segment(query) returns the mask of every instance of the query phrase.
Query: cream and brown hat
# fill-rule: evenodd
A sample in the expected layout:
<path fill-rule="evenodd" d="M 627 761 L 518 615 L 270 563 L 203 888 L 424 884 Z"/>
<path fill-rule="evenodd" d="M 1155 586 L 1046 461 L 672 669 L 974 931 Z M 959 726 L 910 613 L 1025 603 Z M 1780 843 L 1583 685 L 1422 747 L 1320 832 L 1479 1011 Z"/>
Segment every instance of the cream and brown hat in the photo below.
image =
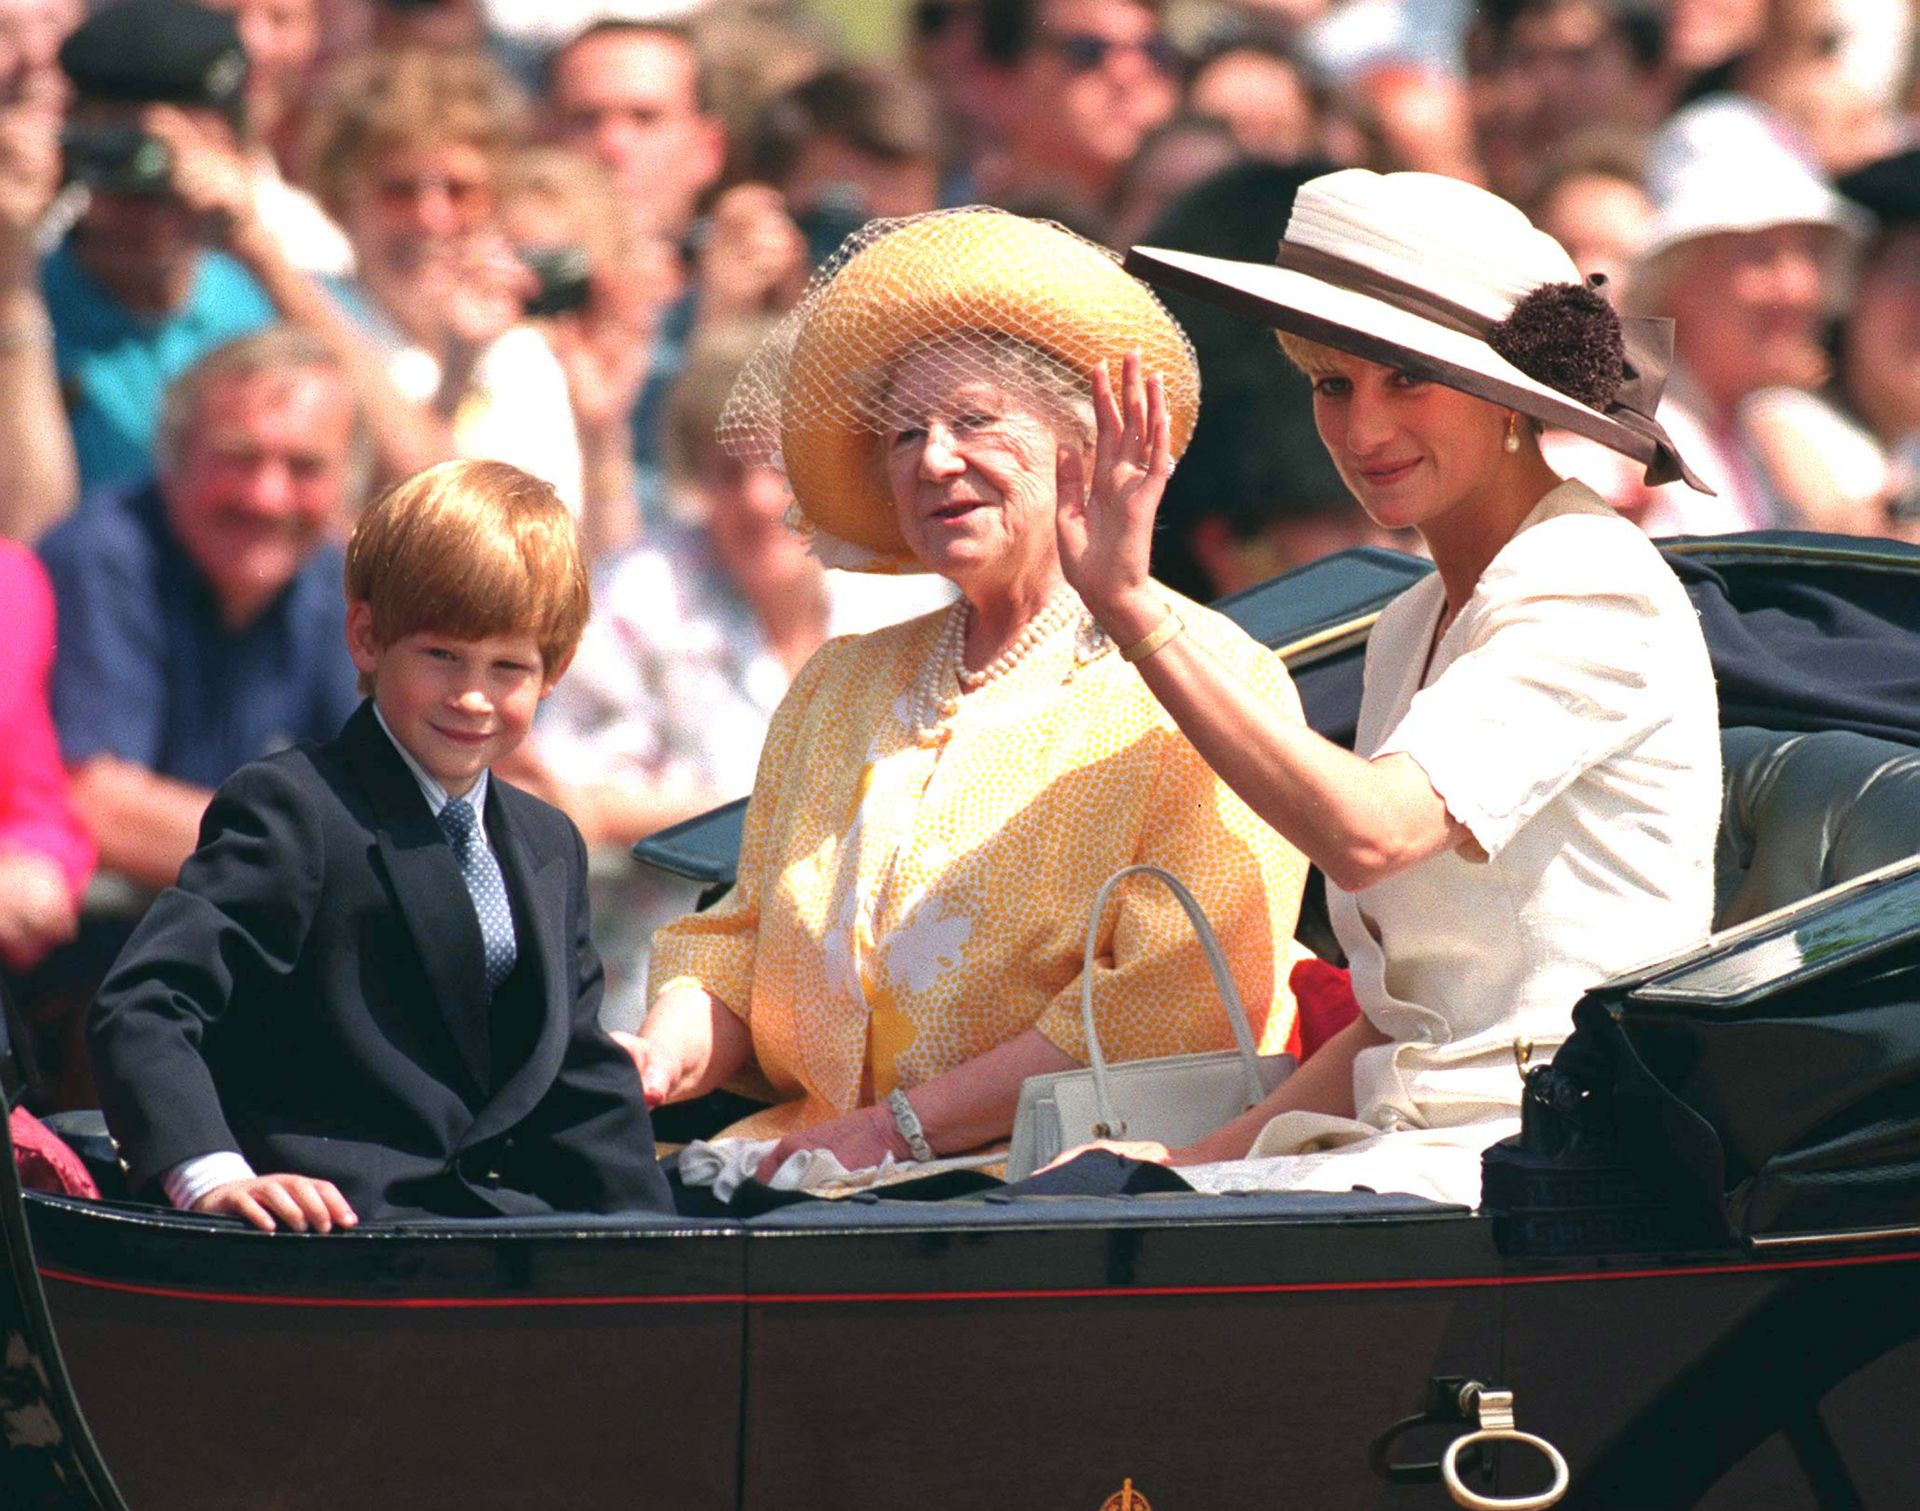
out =
<path fill-rule="evenodd" d="M 1585 281 L 1564 249 L 1508 202 L 1475 185 L 1440 175 L 1349 169 L 1310 180 L 1299 189 L 1273 266 L 1145 247 L 1133 248 L 1124 266 L 1149 282 L 1207 300 L 1270 326 L 1444 384 L 1592 439 L 1643 463 L 1650 484 L 1682 479 L 1705 492 L 1653 414 L 1672 358 L 1672 322 L 1616 315 L 1595 281 Z"/>

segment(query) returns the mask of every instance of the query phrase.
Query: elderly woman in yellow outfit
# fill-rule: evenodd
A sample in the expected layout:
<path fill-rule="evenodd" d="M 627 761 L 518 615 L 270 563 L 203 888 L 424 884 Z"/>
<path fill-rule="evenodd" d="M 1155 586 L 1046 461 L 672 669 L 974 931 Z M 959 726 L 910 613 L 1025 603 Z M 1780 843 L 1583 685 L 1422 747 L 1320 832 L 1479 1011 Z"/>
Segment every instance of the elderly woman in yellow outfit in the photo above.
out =
<path fill-rule="evenodd" d="M 754 1073 L 775 1102 L 727 1135 L 780 1141 L 757 1169 L 764 1179 L 798 1149 L 830 1150 L 847 1169 L 972 1150 L 1007 1136 L 1022 1080 L 1084 1060 L 1078 996 L 1087 913 L 1099 886 L 1122 865 L 1155 862 L 1184 879 L 1212 918 L 1265 1050 L 1284 1048 L 1295 1016 L 1286 978 L 1305 863 L 1216 778 L 1063 581 L 1054 530 L 1057 453 L 1093 447 L 1090 372 L 1138 347 L 1167 373 L 1176 448 L 1191 434 L 1199 387 L 1190 347 L 1162 306 L 1105 252 L 1054 226 L 984 209 L 876 223 L 850 241 L 743 375 L 721 428 L 735 453 L 785 466 L 801 526 L 830 565 L 938 572 L 961 590 L 953 607 L 872 634 L 828 642 L 802 671 L 771 723 L 747 817 L 735 888 L 711 910 L 679 920 L 655 936 L 652 1004 L 639 1036 L 626 1039 L 651 1102 L 684 1100 Z M 1129 882 L 1101 925 L 1094 1000 L 1103 1049 L 1118 1060 L 1227 1047 L 1231 1036 L 1191 927 L 1165 892 Z M 1299 701 L 1280 663 L 1207 610 L 1185 606 L 1186 628 L 1296 718 Z"/>

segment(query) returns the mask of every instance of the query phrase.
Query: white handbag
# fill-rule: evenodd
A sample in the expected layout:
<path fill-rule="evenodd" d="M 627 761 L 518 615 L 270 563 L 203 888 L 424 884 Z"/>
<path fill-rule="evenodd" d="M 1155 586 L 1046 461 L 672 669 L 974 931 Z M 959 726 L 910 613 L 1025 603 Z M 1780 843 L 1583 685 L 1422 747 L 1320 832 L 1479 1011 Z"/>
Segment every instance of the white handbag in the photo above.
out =
<path fill-rule="evenodd" d="M 1213 929 L 1193 895 L 1177 877 L 1156 865 L 1128 865 L 1109 878 L 1096 895 L 1088 922 L 1083 959 L 1081 1003 L 1089 1066 L 1026 1078 L 1019 1095 L 1007 1163 L 1007 1180 L 1022 1180 L 1066 1150 L 1095 1138 L 1150 1139 L 1177 1147 L 1197 1140 L 1262 1101 L 1296 1066 L 1293 1055 L 1258 1056 L 1242 1002 Z M 1094 955 L 1103 909 L 1116 886 L 1133 874 L 1153 875 L 1166 884 L 1188 916 L 1205 954 L 1236 1041 L 1237 1049 L 1133 1061 L 1109 1066 L 1099 1042 L 1093 1012 Z"/>

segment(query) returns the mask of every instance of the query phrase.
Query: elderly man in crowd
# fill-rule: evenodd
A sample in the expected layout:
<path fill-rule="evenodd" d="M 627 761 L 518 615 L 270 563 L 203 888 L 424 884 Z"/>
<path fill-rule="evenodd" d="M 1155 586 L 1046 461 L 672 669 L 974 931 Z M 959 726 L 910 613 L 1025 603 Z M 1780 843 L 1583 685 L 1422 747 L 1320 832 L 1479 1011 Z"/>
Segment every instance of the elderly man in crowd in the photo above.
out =
<path fill-rule="evenodd" d="M 299 739 L 331 738 L 357 703 L 355 676 L 345 648 L 339 534 L 350 508 L 359 466 L 359 427 L 352 391 L 327 347 L 305 333 L 275 327 L 217 349 L 168 391 L 159 440 L 157 479 L 101 497 L 50 534 L 41 548 L 57 596 L 58 646 L 52 683 L 55 720 L 79 810 L 98 840 L 103 866 L 146 886 L 166 885 L 194 845 L 200 817 L 213 788 L 241 764 Z"/>
<path fill-rule="evenodd" d="M 332 737 L 358 703 L 356 677 L 345 646 L 340 531 L 362 472 L 365 447 L 351 386 L 327 345 L 304 331 L 272 326 L 214 350 L 168 388 L 159 427 L 157 479 L 97 496 L 44 538 L 40 555 L 54 586 L 57 641 L 51 684 L 54 721 L 76 811 L 97 844 L 102 869 L 133 885 L 135 906 L 116 888 L 82 915 L 78 939 L 55 950 L 16 986 L 58 1106 L 94 1105 L 76 1030 L 80 1013 L 136 923 L 140 895 L 171 882 L 193 846 L 212 789 L 242 763 L 295 741 Z"/>
<path fill-rule="evenodd" d="M 1877 477 L 1860 488 L 1823 470 L 1818 477 L 1794 464 L 1795 435 L 1820 424 L 1827 359 L 1822 342 L 1862 220 L 1810 164 L 1780 122 L 1756 105 L 1723 96 L 1677 115 L 1653 142 L 1648 177 L 1656 200 L 1649 238 L 1630 282 L 1636 305 L 1676 320 L 1675 362 L 1661 405 L 1661 421 L 1716 495 L 1681 498 L 1671 484 L 1648 503 L 1640 521 L 1651 533 L 1702 533 L 1781 526 L 1859 531 L 1879 504 Z"/>

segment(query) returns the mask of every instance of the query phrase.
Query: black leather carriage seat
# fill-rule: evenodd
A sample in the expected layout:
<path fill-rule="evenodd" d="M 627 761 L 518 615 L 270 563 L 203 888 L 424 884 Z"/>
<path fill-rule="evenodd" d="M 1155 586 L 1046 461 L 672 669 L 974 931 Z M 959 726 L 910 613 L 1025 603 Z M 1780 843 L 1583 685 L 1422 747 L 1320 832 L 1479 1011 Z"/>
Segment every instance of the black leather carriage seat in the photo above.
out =
<path fill-rule="evenodd" d="M 1723 731 L 1725 794 L 1716 858 L 1716 929 L 1732 926 L 1883 866 L 1920 853 L 1920 749 L 1845 730 L 1787 732 L 1737 726 Z"/>

